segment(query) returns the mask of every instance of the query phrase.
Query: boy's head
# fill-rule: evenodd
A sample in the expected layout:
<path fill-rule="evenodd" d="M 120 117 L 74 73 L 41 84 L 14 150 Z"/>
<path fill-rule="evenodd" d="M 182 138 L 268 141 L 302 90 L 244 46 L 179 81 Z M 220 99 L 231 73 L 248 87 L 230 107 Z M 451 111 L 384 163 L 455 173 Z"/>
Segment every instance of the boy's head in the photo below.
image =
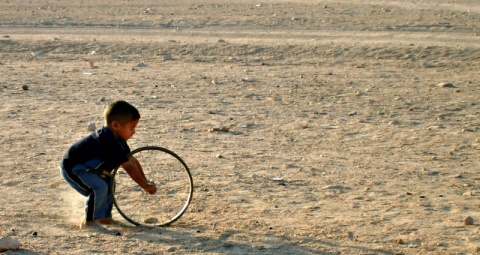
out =
<path fill-rule="evenodd" d="M 126 141 L 135 133 L 135 128 L 138 123 L 140 118 L 140 114 L 138 110 L 133 106 L 126 101 L 120 100 L 112 103 L 105 109 L 104 114 L 105 123 L 114 133 L 117 137 L 121 138 Z"/>
<path fill-rule="evenodd" d="M 108 127 L 115 121 L 119 122 L 120 124 L 124 125 L 131 121 L 140 119 L 140 114 L 138 110 L 133 106 L 126 101 L 120 100 L 121 101 L 116 101 L 112 103 L 105 109 L 104 114 L 105 123 Z"/>

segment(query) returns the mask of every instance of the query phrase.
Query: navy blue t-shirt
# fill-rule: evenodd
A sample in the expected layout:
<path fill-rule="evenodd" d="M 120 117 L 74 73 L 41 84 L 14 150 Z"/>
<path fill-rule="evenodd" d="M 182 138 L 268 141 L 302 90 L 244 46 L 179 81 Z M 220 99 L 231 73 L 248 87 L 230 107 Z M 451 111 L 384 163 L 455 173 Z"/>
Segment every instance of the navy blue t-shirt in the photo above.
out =
<path fill-rule="evenodd" d="M 110 171 L 112 170 L 121 164 L 128 161 L 128 154 L 131 152 L 127 142 L 120 138 L 116 138 L 108 126 L 103 126 L 103 127 L 74 143 L 66 152 L 61 163 L 61 167 L 67 171 L 72 172 L 75 170 L 86 170 L 96 168 L 101 163 L 103 162 L 102 169 Z"/>

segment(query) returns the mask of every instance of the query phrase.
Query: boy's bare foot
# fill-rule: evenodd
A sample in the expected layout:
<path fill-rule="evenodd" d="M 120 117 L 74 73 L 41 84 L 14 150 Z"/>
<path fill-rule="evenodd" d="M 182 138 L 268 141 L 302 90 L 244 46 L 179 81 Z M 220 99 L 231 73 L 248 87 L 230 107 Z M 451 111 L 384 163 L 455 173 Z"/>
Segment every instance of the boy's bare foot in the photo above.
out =
<path fill-rule="evenodd" d="M 83 221 L 80 225 L 80 230 L 83 231 L 89 231 L 102 230 L 103 228 L 95 222 L 93 221 Z"/>
<path fill-rule="evenodd" d="M 111 218 L 103 218 L 95 220 L 96 223 L 101 224 L 109 225 L 111 224 L 115 224 L 115 221 Z"/>

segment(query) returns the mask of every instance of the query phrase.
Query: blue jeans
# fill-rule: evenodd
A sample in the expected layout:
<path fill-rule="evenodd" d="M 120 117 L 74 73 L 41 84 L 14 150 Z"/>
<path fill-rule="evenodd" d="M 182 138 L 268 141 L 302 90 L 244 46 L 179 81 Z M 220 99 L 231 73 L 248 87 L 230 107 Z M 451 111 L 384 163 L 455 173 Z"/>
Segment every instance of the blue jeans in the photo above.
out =
<path fill-rule="evenodd" d="M 87 197 L 85 204 L 85 221 L 91 221 L 103 218 L 112 218 L 113 199 L 110 193 L 109 185 L 111 181 L 110 177 L 103 179 L 97 173 L 90 171 L 76 171 L 76 173 L 69 173 L 60 167 L 61 174 L 68 184 L 82 195 Z"/>

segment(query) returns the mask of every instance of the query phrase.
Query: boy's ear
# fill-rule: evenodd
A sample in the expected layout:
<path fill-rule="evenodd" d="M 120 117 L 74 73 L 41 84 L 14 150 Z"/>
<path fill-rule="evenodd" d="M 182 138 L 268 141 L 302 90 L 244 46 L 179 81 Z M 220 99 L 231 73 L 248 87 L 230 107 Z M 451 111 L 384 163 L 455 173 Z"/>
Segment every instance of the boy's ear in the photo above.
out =
<path fill-rule="evenodd" d="M 115 121 L 114 120 L 111 124 L 111 125 L 113 129 L 117 129 L 119 126 L 119 122 Z"/>

